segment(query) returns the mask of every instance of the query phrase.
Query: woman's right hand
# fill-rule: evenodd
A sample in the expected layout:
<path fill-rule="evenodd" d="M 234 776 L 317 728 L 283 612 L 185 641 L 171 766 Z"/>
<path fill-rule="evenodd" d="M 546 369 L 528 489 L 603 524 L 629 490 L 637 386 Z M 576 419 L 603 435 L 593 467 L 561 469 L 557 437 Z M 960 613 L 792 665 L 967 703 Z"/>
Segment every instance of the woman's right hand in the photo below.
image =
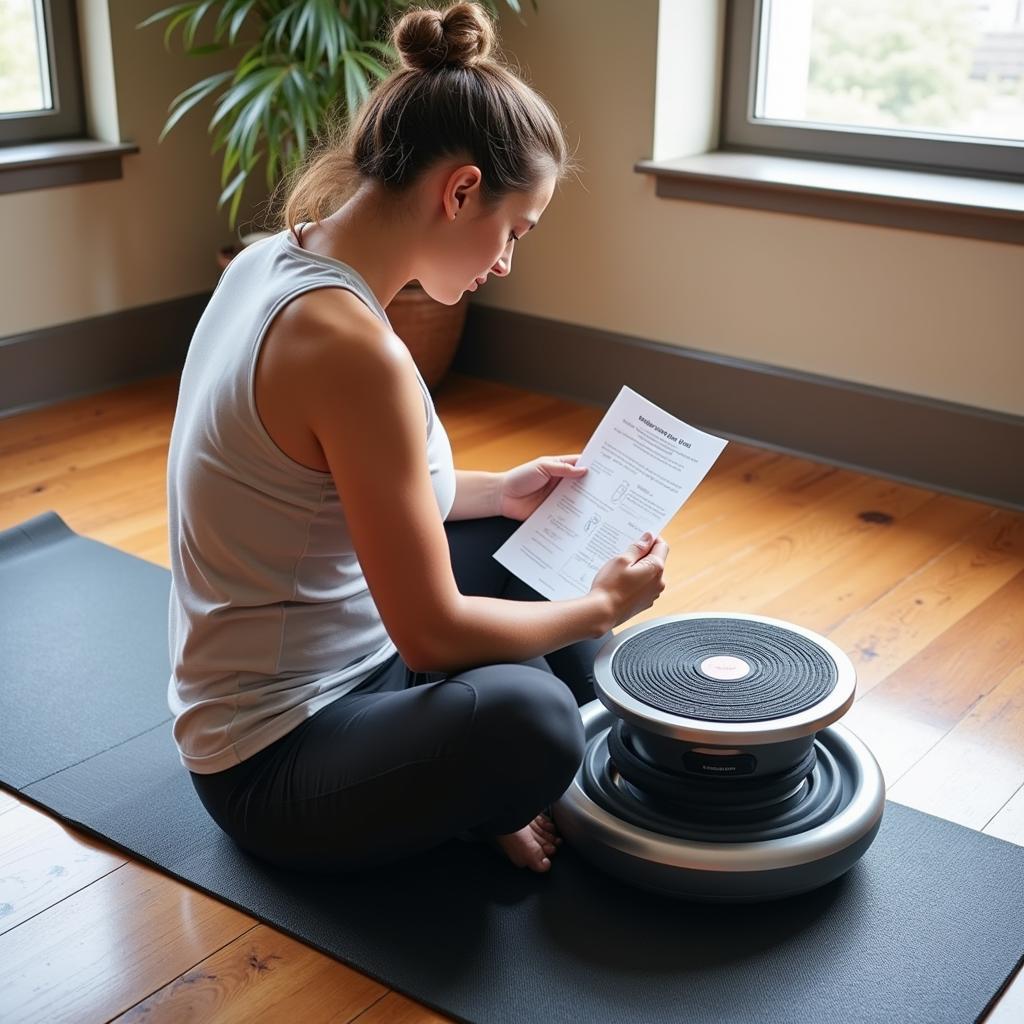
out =
<path fill-rule="evenodd" d="M 651 606 L 665 588 L 663 574 L 669 546 L 661 536 L 653 537 L 648 533 L 641 539 L 629 545 L 625 552 L 612 558 L 601 567 L 592 583 L 591 592 L 601 591 L 610 599 L 614 620 L 613 625 L 617 625 Z"/>

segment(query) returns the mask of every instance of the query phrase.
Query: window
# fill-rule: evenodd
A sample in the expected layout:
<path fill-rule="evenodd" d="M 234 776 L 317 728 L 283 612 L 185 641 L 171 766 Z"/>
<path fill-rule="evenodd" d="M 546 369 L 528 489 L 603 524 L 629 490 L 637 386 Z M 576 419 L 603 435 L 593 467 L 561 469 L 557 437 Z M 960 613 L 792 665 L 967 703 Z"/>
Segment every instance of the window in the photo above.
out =
<path fill-rule="evenodd" d="M 85 136 L 85 131 L 74 0 L 0 0 L 0 146 Z"/>
<path fill-rule="evenodd" d="M 723 100 L 722 149 L 827 159 L 1024 181 L 1024 0 L 729 0 L 726 71 Z"/>

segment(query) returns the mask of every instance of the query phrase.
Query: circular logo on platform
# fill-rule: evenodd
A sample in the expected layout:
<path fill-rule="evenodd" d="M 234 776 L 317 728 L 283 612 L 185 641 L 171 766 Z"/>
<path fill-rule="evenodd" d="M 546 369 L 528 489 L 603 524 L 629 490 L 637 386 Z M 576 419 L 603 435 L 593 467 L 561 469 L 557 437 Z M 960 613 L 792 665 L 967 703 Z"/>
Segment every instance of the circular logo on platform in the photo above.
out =
<path fill-rule="evenodd" d="M 736 680 L 745 677 L 751 670 L 751 666 L 741 658 L 727 655 L 719 655 L 704 659 L 700 664 L 700 670 L 706 675 L 717 680 Z"/>

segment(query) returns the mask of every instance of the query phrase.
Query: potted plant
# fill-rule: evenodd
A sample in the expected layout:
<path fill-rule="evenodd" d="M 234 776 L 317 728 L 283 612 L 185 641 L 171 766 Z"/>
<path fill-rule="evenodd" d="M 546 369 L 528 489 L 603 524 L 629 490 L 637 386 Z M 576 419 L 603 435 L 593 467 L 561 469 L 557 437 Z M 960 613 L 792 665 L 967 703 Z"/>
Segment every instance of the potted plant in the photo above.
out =
<path fill-rule="evenodd" d="M 234 230 L 245 186 L 263 159 L 265 184 L 270 191 L 303 160 L 336 117 L 346 121 L 368 94 L 374 82 L 389 75 L 398 57 L 385 36 L 394 17 L 411 5 L 411 0 L 188 0 L 165 7 L 139 23 L 139 29 L 164 21 L 164 44 L 168 49 L 176 31 L 185 54 L 198 57 L 233 48 L 240 52 L 232 68 L 202 78 L 171 100 L 160 142 L 189 111 L 217 93 L 208 131 L 213 137 L 212 154 L 223 150 L 218 210 L 227 206 L 229 225 Z M 412 353 L 428 386 L 435 387 L 451 363 L 465 319 L 468 294 L 452 307 L 433 301 L 415 281 L 403 288 L 387 308 L 389 319 Z M 223 267 L 236 250 L 231 246 L 218 256 Z M 478 0 L 494 16 L 497 12 L 494 0 Z M 504 0 L 515 13 L 522 13 L 518 0 Z"/>

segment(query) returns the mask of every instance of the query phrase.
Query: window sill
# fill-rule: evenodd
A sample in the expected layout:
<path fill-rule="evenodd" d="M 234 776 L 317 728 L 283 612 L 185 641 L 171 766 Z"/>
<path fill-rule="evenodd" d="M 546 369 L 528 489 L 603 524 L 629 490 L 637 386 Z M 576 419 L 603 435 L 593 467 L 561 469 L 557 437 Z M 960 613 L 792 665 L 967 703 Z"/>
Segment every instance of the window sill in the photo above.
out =
<path fill-rule="evenodd" d="M 641 160 L 634 165 L 635 172 L 655 175 L 657 196 L 722 204 L 1018 244 L 1024 244 L 1024 183 L 818 160 L 738 152 L 717 151 L 689 157 L 661 160 Z"/>
<path fill-rule="evenodd" d="M 5 193 L 48 188 L 122 178 L 121 157 L 140 151 L 134 143 L 111 143 L 92 140 L 76 139 L 0 147 L 0 193 Z"/>

